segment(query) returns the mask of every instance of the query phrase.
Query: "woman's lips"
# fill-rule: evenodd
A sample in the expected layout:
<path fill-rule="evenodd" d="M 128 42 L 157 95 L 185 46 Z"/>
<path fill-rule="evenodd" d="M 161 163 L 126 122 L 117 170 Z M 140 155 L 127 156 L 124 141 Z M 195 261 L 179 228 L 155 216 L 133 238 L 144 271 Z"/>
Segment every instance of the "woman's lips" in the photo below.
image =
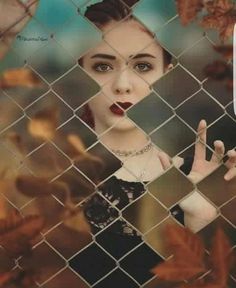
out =
<path fill-rule="evenodd" d="M 111 105 L 109 108 L 112 113 L 116 115 L 123 116 L 124 114 L 124 110 L 128 109 L 129 107 L 133 105 L 131 102 L 116 102 L 116 103 Z M 122 108 L 124 109 L 121 109 Z"/>

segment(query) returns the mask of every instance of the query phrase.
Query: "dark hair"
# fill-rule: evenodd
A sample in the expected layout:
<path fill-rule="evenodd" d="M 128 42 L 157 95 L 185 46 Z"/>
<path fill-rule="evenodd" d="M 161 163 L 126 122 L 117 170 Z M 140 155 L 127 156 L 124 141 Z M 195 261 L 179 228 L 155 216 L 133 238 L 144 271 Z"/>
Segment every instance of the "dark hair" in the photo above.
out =
<path fill-rule="evenodd" d="M 120 21 L 124 19 L 129 20 L 133 18 L 132 14 L 132 10 L 131 7 L 136 3 L 140 1 L 138 0 L 104 0 L 101 2 L 99 2 L 95 4 L 88 6 L 84 15 L 99 28 L 112 21 Z M 164 66 L 166 66 L 171 63 L 172 57 L 172 55 L 167 51 L 163 48 Z M 152 34 L 151 31 L 150 34 Z"/>

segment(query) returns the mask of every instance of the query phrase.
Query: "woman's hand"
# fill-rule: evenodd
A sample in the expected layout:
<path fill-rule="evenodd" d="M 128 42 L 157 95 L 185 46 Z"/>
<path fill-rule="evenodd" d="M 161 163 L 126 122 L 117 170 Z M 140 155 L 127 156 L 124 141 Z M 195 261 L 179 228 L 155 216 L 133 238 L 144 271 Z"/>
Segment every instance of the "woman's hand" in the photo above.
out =
<path fill-rule="evenodd" d="M 195 150 L 193 163 L 191 171 L 187 177 L 194 183 L 201 181 L 205 177 L 212 172 L 221 165 L 222 161 L 225 151 L 224 143 L 218 140 L 213 143 L 215 148 L 210 161 L 206 161 L 206 129 L 207 125 L 205 120 L 201 120 L 198 126 L 198 137 L 197 141 L 195 145 Z M 199 193 L 195 191 L 192 193 L 179 203 L 179 205 L 184 212 L 184 217 L 185 225 L 195 232 L 199 231 L 201 229 L 213 220 L 217 216 L 217 211 L 215 207 L 209 202 Z M 225 181 L 229 181 L 236 177 L 236 151 L 230 150 L 226 153 L 229 158 L 225 163 L 225 164 L 228 169 L 227 173 L 224 176 Z M 164 170 L 165 170 L 171 167 L 170 159 L 166 153 L 160 151 L 159 158 L 162 164 Z M 180 167 L 183 163 L 183 159 L 178 157 L 174 159 L 174 163 L 176 167 Z"/>
<path fill-rule="evenodd" d="M 215 148 L 210 161 L 206 161 L 206 127 L 207 125 L 205 120 L 201 120 L 198 126 L 198 137 L 197 141 L 195 145 L 195 150 L 194 159 L 191 171 L 187 177 L 195 183 L 199 182 L 206 176 L 215 170 L 219 166 L 221 165 L 222 161 L 225 151 L 224 143 L 218 140 L 213 143 Z M 229 171 L 224 175 L 224 180 L 228 181 L 236 177 L 236 151 L 230 150 L 226 153 L 229 158 L 225 164 Z"/>
<path fill-rule="evenodd" d="M 213 143 L 215 148 L 210 161 L 206 161 L 206 127 L 207 125 L 205 120 L 201 120 L 198 127 L 198 137 L 197 141 L 195 145 L 195 151 L 193 163 L 191 171 L 188 176 L 188 177 L 193 183 L 197 183 L 221 165 L 222 161 L 225 151 L 224 143 L 218 140 Z M 202 196 L 196 191 L 179 203 L 180 207 L 182 208 L 185 213 L 184 217 L 185 221 L 185 225 L 195 232 L 199 231 L 201 229 L 213 220 L 217 216 L 217 211 L 215 207 L 211 204 Z M 227 173 L 224 175 L 224 179 L 228 181 L 236 177 L 236 151 L 232 150 L 227 152 L 228 159 L 225 164 L 228 169 Z"/>
<path fill-rule="evenodd" d="M 0 60 L 8 50 L 10 45 L 14 39 L 17 34 L 21 31 L 26 24 L 33 16 L 36 10 L 39 0 L 0 0 L 0 39 L 1 37 L 0 46 Z"/>

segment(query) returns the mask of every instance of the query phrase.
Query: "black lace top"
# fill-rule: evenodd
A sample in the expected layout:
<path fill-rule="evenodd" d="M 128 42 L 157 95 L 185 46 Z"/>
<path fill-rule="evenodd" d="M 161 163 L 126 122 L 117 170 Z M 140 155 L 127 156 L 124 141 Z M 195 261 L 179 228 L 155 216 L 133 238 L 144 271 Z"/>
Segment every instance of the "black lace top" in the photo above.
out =
<path fill-rule="evenodd" d="M 119 179 L 113 176 L 85 203 L 84 210 L 84 214 L 91 226 L 95 241 L 76 256 L 70 262 L 70 266 L 90 283 L 94 284 L 109 272 L 110 274 L 93 287 L 100 288 L 118 288 L 122 287 L 137 288 L 153 277 L 152 268 L 163 261 L 163 258 L 147 244 L 134 228 L 129 226 L 122 217 L 122 211 L 128 204 L 145 192 L 145 188 L 143 184 L 138 182 L 130 182 Z M 184 163 L 180 168 L 184 173 L 189 174 L 192 164 L 191 158 L 186 158 Z M 183 211 L 177 206 L 171 210 L 173 216 L 183 223 Z M 127 275 L 129 275 L 137 282 L 135 282 Z M 164 287 L 162 285 L 156 287 Z"/>
<path fill-rule="evenodd" d="M 110 231 L 116 233 L 123 235 L 135 236 L 139 236 L 137 231 L 131 227 L 123 220 L 119 219 L 120 214 L 120 210 L 122 209 L 145 192 L 145 186 L 140 182 L 129 182 L 112 176 L 97 192 L 97 193 L 90 198 L 85 205 L 84 212 L 87 219 L 91 226 L 92 231 L 94 234 L 103 229 L 116 219 L 118 219 L 115 224 L 111 226 Z M 183 212 L 177 204 L 171 211 L 172 215 L 178 220 L 183 223 Z M 192 158 L 186 158 L 183 165 L 179 168 L 186 174 L 190 172 L 192 164 Z"/>

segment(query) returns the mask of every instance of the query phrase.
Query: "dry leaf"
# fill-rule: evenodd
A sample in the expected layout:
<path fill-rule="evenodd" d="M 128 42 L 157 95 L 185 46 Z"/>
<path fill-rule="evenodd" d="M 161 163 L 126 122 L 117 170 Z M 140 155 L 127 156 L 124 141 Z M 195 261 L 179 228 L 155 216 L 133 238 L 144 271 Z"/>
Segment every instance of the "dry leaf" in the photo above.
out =
<path fill-rule="evenodd" d="M 203 5 L 202 0 L 190 0 L 192 1 L 186 0 L 177 0 L 177 8 L 180 19 L 182 24 L 185 25 L 186 25 L 193 20 L 194 20 L 197 14 L 203 7 Z"/>
<path fill-rule="evenodd" d="M 31 88 L 40 86 L 41 84 L 40 78 L 29 69 L 25 68 L 17 68 L 15 69 L 11 69 L 4 72 L 0 78 L 0 88 L 5 88 L 22 87 L 26 87 Z"/>
<path fill-rule="evenodd" d="M 29 132 L 33 137 L 40 138 L 44 140 L 54 139 L 56 132 L 56 128 L 58 127 L 59 123 L 59 111 L 57 108 L 53 107 L 52 108 L 46 109 L 43 110 L 36 113 L 29 122 L 28 127 Z"/>
<path fill-rule="evenodd" d="M 197 263 L 201 263 L 203 261 L 204 253 L 204 246 L 200 237 L 196 234 L 192 232 L 187 228 L 182 228 L 181 226 L 175 225 L 168 225 L 166 229 L 167 229 L 168 233 L 168 240 L 167 242 L 171 252 L 174 253 L 175 257 L 177 257 L 183 259 L 189 259 L 193 262 Z"/>
<path fill-rule="evenodd" d="M 221 15 L 228 12 L 230 10 L 234 8 L 234 5 L 232 1 L 230 0 L 211 0 L 209 1 L 205 1 L 204 5 L 208 13 L 216 15 L 216 16 Z"/>
<path fill-rule="evenodd" d="M 233 262 L 231 250 L 232 250 L 230 243 L 223 231 L 218 229 L 212 242 L 212 247 L 210 251 L 210 261 L 207 265 L 204 255 L 204 248 L 198 235 L 194 234 L 187 229 L 176 226 L 168 226 L 166 232 L 166 237 L 169 241 L 169 247 L 175 255 L 170 260 L 160 264 L 152 270 L 161 280 L 167 280 L 173 282 L 187 280 L 191 282 L 184 284 L 179 284 L 177 288 L 227 288 L 227 284 L 231 267 Z M 201 279 L 194 279 L 200 272 L 206 272 L 212 271 Z M 190 258 L 191 252 L 192 254 L 192 258 Z M 200 269 L 202 266 L 202 271 Z"/>
<path fill-rule="evenodd" d="M 196 276 L 201 273 L 206 272 L 206 269 L 203 261 L 204 253 L 204 247 L 201 240 L 199 236 L 187 229 L 182 228 L 179 226 L 169 225 L 167 226 L 168 240 L 168 246 L 170 250 L 175 255 L 168 261 L 160 264 L 152 270 L 153 273 L 158 275 L 161 279 L 171 281 L 181 281 L 186 279 L 190 279 Z"/>
<path fill-rule="evenodd" d="M 216 0 L 212 1 L 208 1 L 205 6 L 209 14 L 203 17 L 202 21 L 200 22 L 203 27 L 213 29 L 217 29 L 219 32 L 220 37 L 222 41 L 226 40 L 230 37 L 232 37 L 233 33 L 234 24 L 236 23 L 236 12 L 234 3 L 230 0 Z"/>
<path fill-rule="evenodd" d="M 211 275 L 213 279 L 218 284 L 223 286 L 221 287 L 226 287 L 229 275 L 230 268 L 232 264 L 232 256 L 231 249 L 232 251 L 231 245 L 228 239 L 224 233 L 220 228 L 216 232 L 211 248 L 210 255 L 210 267 L 212 270 Z"/>
<path fill-rule="evenodd" d="M 0 219 L 0 245 L 4 247 L 10 256 L 15 258 L 21 255 L 30 251 L 31 247 L 30 241 L 34 239 L 39 233 L 42 229 L 44 224 L 42 217 L 34 215 L 30 215 L 22 218 L 19 213 L 13 212 L 5 219 Z"/>

